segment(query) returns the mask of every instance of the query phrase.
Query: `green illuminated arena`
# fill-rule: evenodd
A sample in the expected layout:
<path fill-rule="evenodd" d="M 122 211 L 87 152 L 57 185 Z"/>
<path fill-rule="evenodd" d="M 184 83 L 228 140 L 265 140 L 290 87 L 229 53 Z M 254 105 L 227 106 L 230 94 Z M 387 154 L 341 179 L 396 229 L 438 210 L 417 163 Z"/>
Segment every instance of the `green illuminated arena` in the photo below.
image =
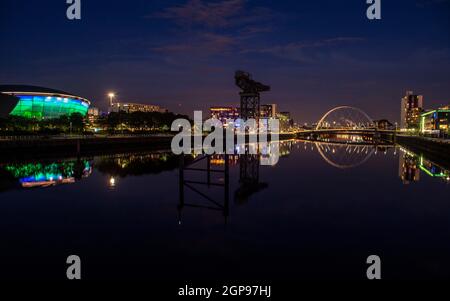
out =
<path fill-rule="evenodd" d="M 41 120 L 46 119 L 58 118 L 64 115 L 68 115 L 69 116 L 74 113 L 79 113 L 83 116 L 86 115 L 90 104 L 89 100 L 72 94 L 61 91 L 46 88 L 31 86 L 23 86 L 12 85 L 8 86 L 0 86 L 0 93 L 14 98 L 15 100 L 7 104 L 3 100 L 0 104 L 0 106 L 10 105 L 10 107 L 6 110 L 11 115 Z"/>

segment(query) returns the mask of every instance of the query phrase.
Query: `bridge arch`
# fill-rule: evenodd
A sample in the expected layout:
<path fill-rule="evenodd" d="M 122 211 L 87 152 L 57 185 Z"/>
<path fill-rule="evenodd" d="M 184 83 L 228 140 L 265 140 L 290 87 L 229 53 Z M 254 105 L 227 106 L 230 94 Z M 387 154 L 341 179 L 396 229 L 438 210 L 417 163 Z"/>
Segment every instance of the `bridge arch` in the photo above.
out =
<path fill-rule="evenodd" d="M 358 108 L 350 106 L 339 106 L 330 110 L 324 114 L 317 124 L 316 129 L 317 130 L 323 129 L 326 119 L 331 116 L 337 112 L 343 112 L 342 116 L 348 115 L 348 117 L 352 119 L 347 119 L 343 117 L 340 118 L 344 118 L 343 122 L 346 122 L 350 124 L 365 124 L 360 122 L 363 121 L 368 125 L 373 126 L 374 123 L 372 118 L 368 116 L 369 115 L 362 110 Z M 352 114 L 356 115 L 352 117 Z"/>
<path fill-rule="evenodd" d="M 330 165 L 336 168 L 343 169 L 348 169 L 357 167 L 366 163 L 375 152 L 375 148 L 370 145 L 347 145 L 343 144 L 323 143 L 315 143 L 317 150 L 322 158 Z"/>

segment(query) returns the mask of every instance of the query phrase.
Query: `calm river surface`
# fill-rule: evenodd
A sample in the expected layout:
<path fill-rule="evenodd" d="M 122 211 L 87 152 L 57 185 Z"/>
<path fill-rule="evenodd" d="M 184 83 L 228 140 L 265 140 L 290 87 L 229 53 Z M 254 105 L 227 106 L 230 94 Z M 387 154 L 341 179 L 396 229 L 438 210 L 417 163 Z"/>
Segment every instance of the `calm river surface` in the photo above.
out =
<path fill-rule="evenodd" d="M 259 166 L 258 183 L 249 188 L 240 183 L 240 160 L 234 156 L 229 157 L 229 204 L 224 203 L 224 186 L 192 185 L 211 200 L 185 186 L 184 207 L 179 198 L 179 159 L 169 153 L 147 153 L 143 152 L 66 160 L 0 162 L 0 278 L 65 280 L 67 255 L 75 254 L 81 257 L 83 279 L 154 279 L 158 280 L 189 279 L 281 280 L 286 279 L 366 279 L 367 256 L 374 254 L 380 256 L 382 263 L 382 278 L 387 279 L 450 278 L 450 188 L 447 171 L 423 158 L 396 147 L 380 148 L 315 144 L 298 141 L 287 141 L 280 146 L 282 156 L 275 166 Z M 185 171 L 185 180 L 201 182 L 206 180 L 205 172 Z M 211 169 L 224 169 L 224 157 L 212 157 Z M 224 173 L 211 174 L 211 183 L 226 184 Z"/>

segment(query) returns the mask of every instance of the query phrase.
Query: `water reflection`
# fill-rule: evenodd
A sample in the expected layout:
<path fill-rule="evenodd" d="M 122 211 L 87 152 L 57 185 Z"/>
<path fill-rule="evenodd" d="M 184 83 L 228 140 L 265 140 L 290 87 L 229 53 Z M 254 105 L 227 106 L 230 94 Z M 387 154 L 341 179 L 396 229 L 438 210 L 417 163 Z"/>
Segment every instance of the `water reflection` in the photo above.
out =
<path fill-rule="evenodd" d="M 179 223 L 182 224 L 182 213 L 185 207 L 205 209 L 222 212 L 226 224 L 229 213 L 230 189 L 230 166 L 239 166 L 239 185 L 234 194 L 234 202 L 237 204 L 243 204 L 247 202 L 251 196 L 268 187 L 268 183 L 260 181 L 260 168 L 262 161 L 266 165 L 275 166 L 278 162 L 279 157 L 283 157 L 288 156 L 291 150 L 297 142 L 296 140 L 266 143 L 252 143 L 244 145 L 236 145 L 233 154 L 200 155 L 190 162 L 186 162 L 186 158 L 192 157 L 184 155 L 180 156 L 179 175 L 179 203 L 178 207 L 179 217 Z M 186 188 L 195 194 L 190 199 L 186 201 Z M 223 190 L 217 194 L 217 187 Z M 197 201 L 199 197 L 201 201 Z"/>
<path fill-rule="evenodd" d="M 2 257 L 13 259 L 10 266 L 2 267 L 5 273 L 21 275 L 31 270 L 44 271 L 52 277 L 60 275 L 60 264 L 52 270 L 55 260 L 73 249 L 88 258 L 105 258 L 104 263 L 90 268 L 98 276 L 134 275 L 145 277 L 149 269 L 164 279 L 173 279 L 176 268 L 179 279 L 210 277 L 232 277 L 237 273 L 244 278 L 270 278 L 272 274 L 290 277 L 320 278 L 329 271 L 347 272 L 346 276 L 361 275 L 361 265 L 368 253 L 377 250 L 390 261 L 398 262 L 398 266 L 392 266 L 385 279 L 413 275 L 448 278 L 450 263 L 448 259 L 449 246 L 448 197 L 448 165 L 402 148 L 387 146 L 319 143 L 294 140 L 279 143 L 280 157 L 275 166 L 256 164 L 271 155 L 269 151 L 256 155 L 245 154 L 215 155 L 206 158 L 183 156 L 183 167 L 194 169 L 179 173 L 181 157 L 165 152 L 138 152 L 78 159 L 29 162 L 0 162 L 0 184 L 3 190 L 22 189 L 0 193 L 3 230 Z M 25 188 L 19 180 L 41 174 L 50 174 L 75 179 L 75 184 L 41 189 Z M 103 270 L 111 260 L 119 262 L 120 269 Z M 149 254 L 158 261 L 147 261 Z M 186 186 L 186 182 L 202 195 Z M 28 260 L 30 251 L 36 256 Z M 412 183 L 406 187 L 401 181 Z"/>
<path fill-rule="evenodd" d="M 151 153 L 138 153 L 120 154 L 108 156 L 96 157 L 94 163 L 97 170 L 102 173 L 109 175 L 111 179 L 122 178 L 130 176 L 138 176 L 148 174 L 158 174 L 162 172 L 172 170 L 178 167 L 178 162 L 177 157 L 170 153 L 164 152 L 155 152 Z M 115 179 L 110 182 L 115 183 Z"/>
<path fill-rule="evenodd" d="M 373 144 L 374 142 L 373 137 L 372 135 L 350 134 L 343 134 L 327 133 L 323 133 L 319 135 L 316 135 L 313 137 L 315 141 L 329 143 L 334 143 L 355 144 Z"/>
<path fill-rule="evenodd" d="M 264 182 L 260 182 L 259 172 L 260 168 L 260 155 L 244 154 L 240 156 L 239 161 L 240 176 L 239 177 L 239 188 L 235 192 L 235 202 L 239 204 L 246 203 L 252 195 L 259 192 L 264 189 L 268 187 L 268 184 Z M 267 161 L 272 163 L 270 154 L 266 154 L 262 156 L 266 159 L 270 159 Z"/>
<path fill-rule="evenodd" d="M 370 145 L 346 145 L 331 143 L 315 143 L 316 148 L 318 152 L 325 161 L 332 166 L 341 169 L 354 168 L 365 163 L 377 150 L 377 147 Z"/>
<path fill-rule="evenodd" d="M 69 161 L 43 162 L 12 163 L 0 165 L 0 181 L 3 185 L 0 185 L 3 189 L 20 187 L 24 188 L 47 187 L 63 184 L 69 184 L 87 177 L 92 173 L 92 159 L 82 159 L 78 158 L 77 160 Z"/>
<path fill-rule="evenodd" d="M 204 209 L 221 212 L 226 223 L 229 213 L 230 169 L 230 155 L 214 156 L 215 165 L 222 165 L 217 163 L 223 163 L 223 168 L 219 168 L 212 166 L 213 155 L 203 155 L 199 156 L 187 163 L 186 157 L 188 158 L 191 156 L 181 155 L 179 158 L 179 180 L 178 184 L 179 188 L 178 223 L 182 225 L 182 214 L 185 207 Z M 186 200 L 186 188 L 194 193 L 196 198 L 200 198 L 200 201 L 191 200 L 191 199 Z M 210 187 L 219 188 L 221 191 L 218 196 L 209 192 Z M 206 191 L 200 187 L 207 187 Z"/>
<path fill-rule="evenodd" d="M 434 178 L 442 180 L 446 183 L 450 183 L 450 168 L 447 162 L 435 162 L 426 158 L 422 155 L 417 154 L 402 147 L 400 149 L 401 154 L 399 158 L 399 175 L 402 180 L 404 184 L 408 184 L 418 182 L 420 178 L 421 171 L 428 176 Z"/>
<path fill-rule="evenodd" d="M 355 144 L 353 136 L 351 142 L 345 143 L 291 140 L 260 145 L 254 144 L 236 147 L 236 153 L 229 155 L 215 155 L 207 156 L 203 170 L 223 168 L 239 167 L 239 187 L 233 193 L 235 203 L 240 204 L 246 203 L 252 195 L 268 187 L 267 179 L 260 181 L 261 162 L 265 160 L 266 165 L 278 165 L 278 158 L 288 157 L 293 149 L 317 152 L 326 163 L 335 168 L 344 169 L 356 168 L 363 165 L 374 156 L 383 155 L 389 155 L 396 156 L 399 149 L 398 170 L 398 175 L 404 184 L 414 183 L 421 179 L 421 173 L 433 178 L 442 180 L 447 183 L 450 181 L 449 162 L 434 162 L 422 154 L 418 155 L 403 147 L 391 145 Z M 63 160 L 28 162 L 9 162 L 0 164 L 0 191 L 41 187 L 49 187 L 64 184 L 74 183 L 90 176 L 95 170 L 107 176 L 107 186 L 113 189 L 119 184 L 121 178 L 153 174 L 180 169 L 179 157 L 167 152 L 130 152 L 132 153 Z M 186 167 L 199 158 L 192 156 L 184 156 Z M 207 181 L 211 179 L 211 172 L 206 172 Z M 224 175 L 217 180 L 221 183 L 225 182 Z M 250 154 L 250 150 L 255 151 L 259 154 Z M 274 150 L 278 151 L 280 155 L 275 155 Z"/>
<path fill-rule="evenodd" d="M 403 183 L 403 184 L 407 185 L 413 182 L 416 182 L 420 180 L 420 170 L 418 166 L 418 159 L 416 155 L 411 153 L 405 152 L 401 152 L 404 153 L 399 156 L 399 176 Z"/>

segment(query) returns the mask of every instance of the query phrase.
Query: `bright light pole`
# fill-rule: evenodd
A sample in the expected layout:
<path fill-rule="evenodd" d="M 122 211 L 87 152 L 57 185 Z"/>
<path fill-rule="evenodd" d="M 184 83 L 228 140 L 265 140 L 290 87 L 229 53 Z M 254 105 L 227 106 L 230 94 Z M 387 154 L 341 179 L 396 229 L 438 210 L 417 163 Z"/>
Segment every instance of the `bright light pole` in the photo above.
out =
<path fill-rule="evenodd" d="M 110 99 L 110 107 L 114 106 L 113 105 L 113 100 L 115 96 L 115 93 L 112 93 L 112 92 L 108 94 L 108 95 Z"/>
<path fill-rule="evenodd" d="M 109 180 L 109 186 L 111 187 L 115 187 L 116 183 L 116 181 L 114 177 L 112 175 Z"/>

